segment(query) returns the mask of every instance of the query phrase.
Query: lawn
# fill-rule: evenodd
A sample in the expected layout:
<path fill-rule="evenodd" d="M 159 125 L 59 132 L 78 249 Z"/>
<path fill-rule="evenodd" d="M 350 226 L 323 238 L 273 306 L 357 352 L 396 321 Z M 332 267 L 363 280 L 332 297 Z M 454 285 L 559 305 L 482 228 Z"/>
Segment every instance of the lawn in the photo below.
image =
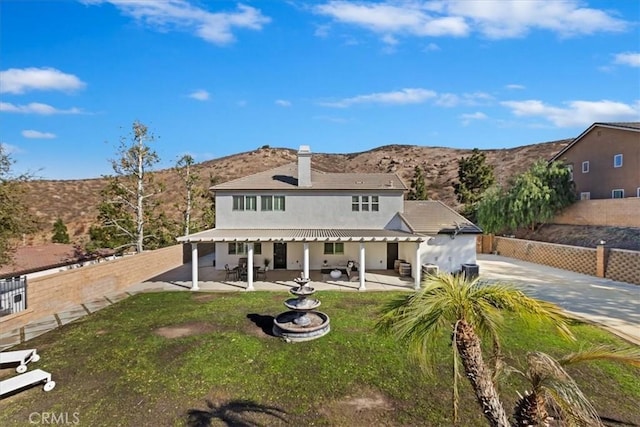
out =
<path fill-rule="evenodd" d="M 43 358 L 29 368 L 41 368 L 52 373 L 57 388 L 47 394 L 39 386 L 3 399 L 0 426 L 29 425 L 30 413 L 66 414 L 67 421 L 89 426 L 277 425 L 306 426 L 451 426 L 451 349 L 445 336 L 437 349 L 438 364 L 431 377 L 424 374 L 407 358 L 405 349 L 392 338 L 375 332 L 374 326 L 379 307 L 400 293 L 351 293 L 326 291 L 315 294 L 322 302 L 322 310 L 331 317 L 331 332 L 318 340 L 292 344 L 270 335 L 270 321 L 286 308 L 282 304 L 289 294 L 269 292 L 233 293 L 201 293 L 175 292 L 139 294 L 29 342 L 18 348 L 37 348 Z M 640 425 L 640 370 L 603 362 L 580 365 L 569 370 L 604 419 L 615 425 Z M 556 356 L 597 344 L 621 344 L 619 339 L 593 326 L 577 323 L 571 326 L 579 342 L 567 342 L 548 329 L 531 329 L 511 318 L 504 333 L 504 351 L 510 364 L 517 364 L 527 350 L 542 350 Z M 486 426 L 466 380 L 462 381 L 461 426 Z M 500 391 L 509 413 L 523 385 L 517 377 L 510 377 L 500 382 Z M 1 370 L 3 378 L 14 374 L 11 369 Z"/>

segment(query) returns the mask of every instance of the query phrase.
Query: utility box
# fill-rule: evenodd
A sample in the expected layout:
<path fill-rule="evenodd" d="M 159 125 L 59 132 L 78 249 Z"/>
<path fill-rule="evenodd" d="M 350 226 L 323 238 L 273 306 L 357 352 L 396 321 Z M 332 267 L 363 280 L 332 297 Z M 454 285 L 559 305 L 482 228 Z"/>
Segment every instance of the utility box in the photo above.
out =
<path fill-rule="evenodd" d="M 433 264 L 422 264 L 421 269 L 423 274 L 428 275 L 438 275 L 439 273 L 439 268 L 437 265 Z"/>
<path fill-rule="evenodd" d="M 462 272 L 466 277 L 466 278 L 471 280 L 474 279 L 479 276 L 479 265 L 475 264 L 462 264 Z"/>

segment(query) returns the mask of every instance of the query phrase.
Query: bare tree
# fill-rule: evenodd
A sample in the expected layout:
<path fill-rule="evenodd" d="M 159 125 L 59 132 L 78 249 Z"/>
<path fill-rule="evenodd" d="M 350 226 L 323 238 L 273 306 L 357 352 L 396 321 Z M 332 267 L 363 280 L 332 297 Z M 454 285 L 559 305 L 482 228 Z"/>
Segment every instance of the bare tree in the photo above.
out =
<path fill-rule="evenodd" d="M 104 228 L 116 228 L 118 236 L 124 236 L 126 241 L 123 246 L 133 246 L 138 254 L 144 250 L 145 232 L 145 226 L 150 220 L 151 210 L 149 199 L 158 194 L 161 190 L 154 182 L 150 170 L 159 160 L 157 153 L 149 147 L 148 143 L 155 140 L 154 136 L 148 132 L 147 126 L 136 120 L 132 126 L 132 133 L 129 138 L 122 137 L 117 151 L 118 157 L 110 161 L 115 175 L 109 177 L 109 182 L 104 192 L 104 198 L 101 221 Z"/>

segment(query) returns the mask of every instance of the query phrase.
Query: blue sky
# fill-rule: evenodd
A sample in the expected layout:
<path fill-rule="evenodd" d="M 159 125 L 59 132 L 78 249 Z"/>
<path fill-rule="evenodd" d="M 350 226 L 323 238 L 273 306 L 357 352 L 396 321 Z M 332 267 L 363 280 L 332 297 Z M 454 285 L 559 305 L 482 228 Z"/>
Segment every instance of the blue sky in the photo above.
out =
<path fill-rule="evenodd" d="M 56 0 L 42 1 L 2 0 L 0 7 L 0 141 L 11 154 L 17 171 L 29 170 L 46 179 L 92 178 L 111 173 L 109 159 L 114 157 L 119 139 L 129 136 L 132 122 L 139 119 L 157 136 L 152 146 L 163 160 L 157 167 L 171 167 L 181 155 L 190 154 L 199 162 L 264 146 L 296 148 L 302 144 L 310 145 L 313 152 L 344 153 L 364 151 L 390 143 L 461 148 L 505 148 L 578 136 L 593 122 L 640 121 L 640 1 L 523 0 L 293 1 L 269 0 L 235 2 L 195 0 Z"/>

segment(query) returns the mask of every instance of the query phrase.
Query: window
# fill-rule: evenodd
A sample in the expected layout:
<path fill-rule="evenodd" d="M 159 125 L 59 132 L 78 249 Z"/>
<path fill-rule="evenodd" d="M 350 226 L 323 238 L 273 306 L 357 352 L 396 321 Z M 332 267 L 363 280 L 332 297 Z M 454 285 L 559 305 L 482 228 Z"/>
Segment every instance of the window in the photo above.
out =
<path fill-rule="evenodd" d="M 590 192 L 581 192 L 580 195 L 580 200 L 590 200 Z"/>
<path fill-rule="evenodd" d="M 285 211 L 285 196 L 261 196 L 261 211 Z"/>
<path fill-rule="evenodd" d="M 231 208 L 235 211 L 243 211 L 244 209 L 244 196 L 233 196 L 233 208 Z"/>
<path fill-rule="evenodd" d="M 637 193 L 636 197 L 640 198 L 640 187 L 637 188 Z"/>
<path fill-rule="evenodd" d="M 285 196 L 274 196 L 273 199 L 274 199 L 274 203 L 273 203 L 275 212 L 276 211 L 285 211 Z"/>
<path fill-rule="evenodd" d="M 237 211 L 245 211 L 243 210 L 252 211 L 256 211 L 257 207 L 257 196 L 233 196 L 233 203 L 232 210 Z"/>
<path fill-rule="evenodd" d="M 616 199 L 619 198 L 624 198 L 624 189 L 615 189 L 613 190 L 612 191 L 612 198 Z"/>
<path fill-rule="evenodd" d="M 371 211 L 378 212 L 379 210 L 379 196 L 371 196 Z"/>
<path fill-rule="evenodd" d="M 618 154 L 614 155 L 614 168 L 618 168 L 623 166 L 623 154 Z"/>
<path fill-rule="evenodd" d="M 257 197 L 255 196 L 246 196 L 245 199 L 245 210 L 252 211 L 256 211 L 257 209 Z"/>
<path fill-rule="evenodd" d="M 344 243 L 338 242 L 334 242 L 336 243 L 324 243 L 324 254 L 326 255 L 339 254 L 344 254 Z"/>
<path fill-rule="evenodd" d="M 273 196 L 261 196 L 261 211 L 272 211 L 273 209 Z"/>
<path fill-rule="evenodd" d="M 582 173 L 588 173 L 589 171 L 589 161 L 583 161 L 582 164 Z"/>
<path fill-rule="evenodd" d="M 247 245 L 242 242 L 229 242 L 228 245 L 228 255 L 247 255 Z M 254 255 L 262 255 L 261 247 L 261 243 L 254 243 Z"/>
<path fill-rule="evenodd" d="M 361 196 L 361 203 L 362 211 L 369 211 L 369 197 L 367 196 Z"/>
<path fill-rule="evenodd" d="M 359 211 L 368 211 L 379 212 L 379 196 L 364 196 L 352 196 L 352 211 L 356 212 Z"/>

